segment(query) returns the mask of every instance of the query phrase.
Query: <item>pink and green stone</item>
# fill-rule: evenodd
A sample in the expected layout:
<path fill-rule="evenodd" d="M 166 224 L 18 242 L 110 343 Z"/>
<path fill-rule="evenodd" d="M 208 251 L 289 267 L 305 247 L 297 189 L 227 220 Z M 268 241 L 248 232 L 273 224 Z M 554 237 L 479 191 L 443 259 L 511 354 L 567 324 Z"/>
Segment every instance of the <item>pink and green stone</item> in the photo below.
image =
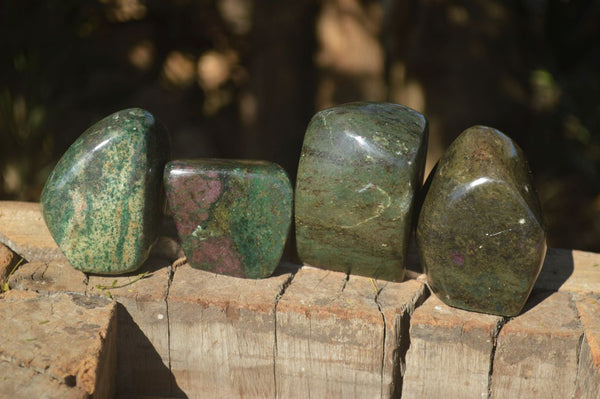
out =
<path fill-rule="evenodd" d="M 452 144 L 442 158 L 430 180 L 430 185 L 423 204 L 417 227 L 417 240 L 420 257 L 432 291 L 448 305 L 472 311 L 508 316 L 517 316 L 525 304 L 541 269 L 546 253 L 546 237 L 540 205 L 532 183 L 532 178 L 523 152 L 510 138 L 497 130 L 483 126 L 475 126 L 464 131 Z"/>
<path fill-rule="evenodd" d="M 312 118 L 306 132 L 298 169 L 295 203 L 296 238 L 299 257 L 305 263 L 326 269 L 393 281 L 403 280 L 407 250 L 412 224 L 415 195 L 422 183 L 427 145 L 428 129 L 425 117 L 412 109 L 396 104 L 359 102 L 346 104 L 321 111 Z"/>
<path fill-rule="evenodd" d="M 279 264 L 290 228 L 293 196 L 292 188 L 287 175 L 281 167 L 271 162 L 246 160 L 199 159 L 195 160 L 178 160 L 167 163 L 164 174 L 164 180 L 169 206 L 174 216 L 174 221 L 188 261 L 195 268 L 237 277 L 262 278 L 270 276 Z"/>
<path fill-rule="evenodd" d="M 117 112 L 103 119 L 90 127 L 72 144 L 59 161 L 45 184 L 41 197 L 42 212 L 46 223 L 54 239 L 73 267 L 85 272 L 103 274 L 120 274 L 135 271 L 144 263 L 157 237 L 158 225 L 161 219 L 164 202 L 162 191 L 162 171 L 170 156 L 169 138 L 166 129 L 149 113 L 141 109 L 133 108 Z"/>

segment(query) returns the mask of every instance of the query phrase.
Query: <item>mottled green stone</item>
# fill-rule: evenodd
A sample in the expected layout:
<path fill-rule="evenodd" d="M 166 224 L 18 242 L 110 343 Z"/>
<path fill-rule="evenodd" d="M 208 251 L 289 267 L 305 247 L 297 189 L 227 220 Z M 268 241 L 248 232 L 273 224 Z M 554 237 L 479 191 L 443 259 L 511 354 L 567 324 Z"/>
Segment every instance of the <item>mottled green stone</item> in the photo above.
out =
<path fill-rule="evenodd" d="M 539 201 L 533 187 L 531 175 L 523 152 L 511 139 L 497 130 L 482 126 L 475 126 L 464 131 L 452 144 L 439 162 L 423 204 L 417 227 L 417 240 L 420 257 L 433 292 L 448 305 L 468 310 L 514 317 L 520 313 L 531 291 L 543 264 L 546 250 L 545 233 Z"/>
<path fill-rule="evenodd" d="M 271 275 L 280 261 L 290 228 L 292 211 L 293 191 L 287 175 L 279 165 L 264 161 L 242 160 L 199 159 L 195 160 L 177 160 L 168 163 L 165 169 L 164 178 L 169 206 L 174 215 L 176 227 L 189 263 L 195 268 L 238 277 L 263 278 Z"/>
<path fill-rule="evenodd" d="M 350 103 L 321 111 L 312 118 L 305 135 L 298 171 L 295 201 L 296 240 L 299 257 L 303 262 L 322 268 L 393 281 L 403 280 L 405 262 L 413 215 L 413 201 L 422 181 L 427 143 L 427 123 L 424 116 L 404 106 L 387 103 Z"/>
<path fill-rule="evenodd" d="M 46 183 L 41 196 L 43 216 L 50 231 L 58 245 L 72 265 L 81 271 L 102 274 L 119 274 L 133 271 L 139 268 L 146 259 L 157 236 L 157 229 L 162 213 L 164 198 L 162 191 L 162 171 L 170 156 L 170 146 L 167 131 L 146 111 L 134 108 L 117 112 L 101 120 L 88 129 L 76 140 L 59 161 Z"/>

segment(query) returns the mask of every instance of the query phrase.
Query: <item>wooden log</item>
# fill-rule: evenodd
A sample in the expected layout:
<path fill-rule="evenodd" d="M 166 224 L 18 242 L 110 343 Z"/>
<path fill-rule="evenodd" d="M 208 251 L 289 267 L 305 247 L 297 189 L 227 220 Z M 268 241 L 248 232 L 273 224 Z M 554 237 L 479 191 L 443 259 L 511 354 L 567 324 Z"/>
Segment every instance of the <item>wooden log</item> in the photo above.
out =
<path fill-rule="evenodd" d="M 502 317 L 470 312 L 450 307 L 441 302 L 436 296 L 432 295 L 412 315 L 410 330 L 410 347 L 406 355 L 406 372 L 403 383 L 402 398 L 479 398 L 488 396 L 491 365 L 495 339 L 503 321 Z"/>
<path fill-rule="evenodd" d="M 108 296 L 118 302 L 117 311 L 118 333 L 117 350 L 118 354 L 116 371 L 117 389 L 120 394 L 129 393 L 140 395 L 169 395 L 180 392 L 174 384 L 170 373 L 169 338 L 169 323 L 168 308 L 166 299 L 171 276 L 170 261 L 163 258 L 152 258 L 142 266 L 140 270 L 134 274 L 122 276 L 108 276 L 90 275 L 86 292 L 88 296 Z"/>
<path fill-rule="evenodd" d="M 8 399 L 27 399 L 32 398 L 59 399 L 85 399 L 89 398 L 89 394 L 81 388 L 76 386 L 72 387 L 50 376 L 5 360 L 0 360 L 0 397 Z"/>
<path fill-rule="evenodd" d="M 112 296 L 120 303 L 117 309 L 118 321 L 118 364 L 116 372 L 118 392 L 125 393 L 169 395 L 180 393 L 173 381 L 169 368 L 168 326 L 166 297 L 171 275 L 170 263 L 182 252 L 172 237 L 171 226 L 165 221 L 163 228 L 169 232 L 169 236 L 160 237 L 153 250 L 151 258 L 138 273 L 149 272 L 147 277 L 130 285 L 137 275 L 109 277 L 104 276 L 89 276 L 73 268 L 59 250 L 44 223 L 38 203 L 0 202 L 0 241 L 8 243 L 22 256 L 31 262 L 20 266 L 9 279 L 11 289 L 33 291 L 46 294 L 61 292 L 75 292 L 89 295 Z M 114 281 L 117 288 L 110 288 Z M 96 286 L 107 286 L 102 290 Z"/>
<path fill-rule="evenodd" d="M 275 329 L 275 308 L 278 298 L 292 275 L 288 273 L 261 280 L 249 280 L 214 274 L 193 268 L 185 264 L 176 269 L 168 294 L 170 335 L 171 370 L 179 387 L 191 397 L 263 398 L 275 396 L 274 373 Z"/>
<path fill-rule="evenodd" d="M 37 261 L 20 265 L 9 278 L 9 285 L 11 289 L 26 291 L 33 291 L 38 293 L 47 294 L 62 292 L 86 294 L 88 277 L 82 272 L 73 269 L 71 265 L 63 260 L 45 262 Z"/>
<path fill-rule="evenodd" d="M 575 383 L 594 387 L 598 382 L 598 373 L 577 362 L 582 332 L 574 309 L 578 302 L 578 296 L 600 291 L 600 255 L 578 251 L 549 249 L 542 272 L 526 307 L 527 311 L 512 320 L 503 328 L 504 319 L 498 318 L 492 322 L 488 321 L 474 330 L 486 332 L 478 339 L 456 331 L 469 320 L 493 317 L 449 308 L 434 297 L 427 300 L 424 305 L 417 309 L 411 321 L 411 347 L 407 354 L 407 374 L 404 380 L 403 397 L 435 397 L 445 395 L 452 397 L 475 397 L 478 393 L 498 397 L 537 397 L 547 390 L 538 386 L 543 381 L 549 386 L 548 380 L 562 383 L 562 388 L 570 396 L 573 392 Z M 484 355 L 474 356 L 471 348 L 462 349 L 466 343 L 483 345 Z M 519 354 L 527 353 L 535 359 L 534 364 L 528 364 L 525 356 L 519 363 L 511 360 Z M 485 369 L 492 373 L 489 379 L 489 392 L 485 394 Z M 499 333 L 503 343 L 493 344 Z M 553 363 L 555 357 L 562 357 L 562 362 Z M 474 389 L 475 381 L 479 381 L 478 390 Z M 592 357 L 593 345 L 588 345 Z M 555 347 L 554 352 L 547 351 L 549 347 Z M 583 356 L 586 349 L 585 345 L 581 349 Z M 440 310 L 449 314 L 439 315 Z M 493 354 L 494 360 L 493 366 L 490 362 Z M 588 375 L 582 372 L 582 368 L 588 371 Z M 600 359 L 600 351 L 595 350 Z M 439 381 L 433 385 L 429 381 Z M 555 331 L 554 336 L 548 331 Z M 580 381 L 585 376 L 585 383 Z"/>
<path fill-rule="evenodd" d="M 406 368 L 406 354 L 410 346 L 410 337 L 409 332 L 412 316 L 416 308 L 420 306 L 429 297 L 429 292 L 424 283 L 426 279 L 425 275 L 420 275 L 414 280 L 409 280 L 399 283 L 378 282 L 378 286 L 384 284 L 377 298 L 377 302 L 384 317 L 386 327 L 382 379 L 382 398 L 397 398 L 401 396 L 403 381 Z"/>
<path fill-rule="evenodd" d="M 92 394 L 96 398 L 111 398 L 114 394 L 114 369 L 116 357 L 116 324 L 115 303 L 102 298 L 92 298 L 77 294 L 56 294 L 49 296 L 29 292 L 12 290 L 0 296 L 0 320 L 2 320 L 2 338 L 0 345 L 1 394 L 11 398 L 52 397 L 65 397 L 82 398 Z"/>
<path fill-rule="evenodd" d="M 403 319 L 425 295 L 424 285 L 413 280 L 403 283 L 378 282 L 372 279 L 335 272 L 304 267 L 296 275 L 277 305 L 277 350 L 275 362 L 275 372 L 278 397 L 285 397 L 389 397 L 394 393 L 396 380 L 400 377 L 396 363 L 402 347 L 408 346 L 408 337 L 402 335 Z"/>
<path fill-rule="evenodd" d="M 531 297 L 525 310 L 521 315 L 508 321 L 503 327 L 499 335 L 494 360 L 491 390 L 492 398 L 516 397 L 525 399 L 529 398 L 552 397 L 563 398 L 572 397 L 577 379 L 578 359 L 583 330 L 578 318 L 577 310 L 567 293 L 557 292 L 549 295 L 541 293 Z"/>
<path fill-rule="evenodd" d="M 577 251 L 551 249 L 526 311 L 500 329 L 505 319 L 449 308 L 433 296 L 424 301 L 428 294 L 424 284 L 417 280 L 389 283 L 304 267 L 295 274 L 279 271 L 279 275 L 263 280 L 243 280 L 195 270 L 186 265 L 179 267 L 169 266 L 181 250 L 172 238 L 164 238 L 142 270 L 129 276 L 110 277 L 88 276 L 71 268 L 64 258 L 36 260 L 34 255 L 49 250 L 40 244 L 52 240 L 47 229 L 31 228 L 42 219 L 37 205 L 10 203 L 11 215 L 5 203 L 0 202 L 0 235 L 6 220 L 15 220 L 10 235 L 20 250 L 8 246 L 13 257 L 29 250 L 30 262 L 20 266 L 9 279 L 12 296 L 18 291 L 33 291 L 52 299 L 63 291 L 105 300 L 108 292 L 117 302 L 119 364 L 116 371 L 118 397 L 186 396 L 191 397 L 243 397 L 329 395 L 399 397 L 460 397 L 503 396 L 492 389 L 492 383 L 527 366 L 527 361 L 503 365 L 505 343 L 494 346 L 500 330 L 507 341 L 521 331 L 524 338 L 513 345 L 526 352 L 550 344 L 570 361 L 550 369 L 541 357 L 537 364 L 547 373 L 556 373 L 556 380 L 570 381 L 575 397 L 598 398 L 600 351 L 600 329 L 597 315 L 600 296 L 600 254 Z M 579 313 L 581 342 L 578 363 L 572 361 L 576 334 L 575 307 Z M 545 312 L 557 312 L 553 320 L 558 327 L 547 327 L 539 315 Z M 524 383 L 513 381 L 509 397 L 518 397 Z M 571 304 L 571 310 L 555 311 L 557 298 Z M 0 369 L 12 373 L 15 366 L 2 357 Z M 35 325 L 20 314 L 14 317 L 24 326 Z M 547 335 L 547 329 L 570 332 L 566 336 Z M 78 394 L 63 383 L 68 391 L 56 390 L 65 396 Z M 0 395 L 9 384 L 3 382 L 0 372 Z M 541 378 L 545 375 L 539 369 L 531 379 Z M 151 272 L 144 278 L 136 281 L 138 273 Z M 45 382 L 46 373 L 33 378 Z"/>
<path fill-rule="evenodd" d="M 11 289 L 48 294 L 60 292 L 71 292 L 114 299 L 119 302 L 117 308 L 118 332 L 118 360 L 116 369 L 117 381 L 117 389 L 119 393 L 151 394 L 169 395 L 180 392 L 174 384 L 169 369 L 168 323 L 166 297 L 171 273 L 169 261 L 162 258 L 153 258 L 144 265 L 138 274 L 123 276 L 87 276 L 83 273 L 72 268 L 70 264 L 59 261 L 27 263 L 19 267 L 11 277 L 9 283 Z M 149 273 L 143 279 L 136 280 L 141 273 Z"/>
<path fill-rule="evenodd" d="M 278 397 L 368 397 L 379 396 L 381 391 L 384 322 L 375 300 L 377 289 L 368 279 L 334 272 L 305 267 L 298 272 L 277 306 L 277 349 L 275 373 Z"/>
<path fill-rule="evenodd" d="M 578 298 L 575 302 L 583 329 L 585 338 L 582 342 L 579 358 L 578 376 L 575 391 L 574 397 L 578 398 L 595 399 L 600 399 L 600 295 L 594 294 Z"/>
<path fill-rule="evenodd" d="M 39 261 L 62 260 L 66 259 L 60 250 L 49 232 L 41 213 L 40 204 L 36 203 L 5 201 L 0 201 L 0 243 L 4 244 L 29 262 Z"/>

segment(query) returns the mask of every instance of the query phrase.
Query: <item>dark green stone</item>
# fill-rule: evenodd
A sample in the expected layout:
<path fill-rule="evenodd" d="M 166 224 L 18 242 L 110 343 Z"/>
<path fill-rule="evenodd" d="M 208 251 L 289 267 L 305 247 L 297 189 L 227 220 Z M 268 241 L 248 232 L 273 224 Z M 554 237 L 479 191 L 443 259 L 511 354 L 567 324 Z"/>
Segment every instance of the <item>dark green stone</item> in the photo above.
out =
<path fill-rule="evenodd" d="M 452 144 L 439 162 L 423 204 L 417 227 L 417 242 L 421 260 L 433 292 L 448 305 L 468 310 L 514 317 L 521 312 L 540 271 L 546 252 L 545 234 L 541 210 L 526 160 L 522 151 L 509 137 L 494 129 L 477 125 L 464 131 Z"/>
<path fill-rule="evenodd" d="M 351 103 L 321 111 L 313 117 L 307 129 L 299 163 L 295 201 L 296 238 L 299 257 L 303 262 L 322 268 L 393 281 L 403 280 L 406 255 L 410 233 L 415 193 L 421 186 L 427 145 L 427 123 L 424 116 L 404 106 L 386 103 Z"/>
<path fill-rule="evenodd" d="M 86 272 L 104 274 L 119 274 L 134 271 L 145 261 L 157 236 L 157 229 L 162 213 L 164 198 L 162 191 L 162 171 L 170 155 L 169 142 L 166 130 L 146 111 L 134 108 L 117 112 L 101 120 L 88 129 L 76 140 L 59 161 L 46 183 L 41 198 L 42 211 L 47 225 L 55 240 L 69 261 L 75 268 Z"/>
<path fill-rule="evenodd" d="M 164 179 L 169 206 L 174 215 L 176 227 L 189 263 L 195 268 L 238 277 L 261 278 L 270 276 L 278 265 L 286 242 L 291 222 L 293 191 L 287 175 L 279 165 L 265 161 L 204 159 L 200 160 L 180 160 L 169 162 L 165 168 Z"/>

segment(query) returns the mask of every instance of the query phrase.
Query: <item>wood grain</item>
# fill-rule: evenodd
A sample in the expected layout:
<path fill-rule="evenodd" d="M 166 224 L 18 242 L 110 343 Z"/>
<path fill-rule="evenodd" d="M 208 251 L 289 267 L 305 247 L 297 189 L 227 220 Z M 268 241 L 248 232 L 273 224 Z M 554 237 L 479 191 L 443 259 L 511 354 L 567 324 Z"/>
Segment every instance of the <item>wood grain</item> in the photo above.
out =
<path fill-rule="evenodd" d="M 88 277 L 83 272 L 73 269 L 71 265 L 63 260 L 55 260 L 46 262 L 36 261 L 20 265 L 11 276 L 9 280 L 9 285 L 11 289 L 27 291 L 33 291 L 38 293 L 49 294 L 59 292 L 64 292 L 86 294 Z"/>
<path fill-rule="evenodd" d="M 105 301 L 109 293 L 116 307 L 118 365 L 112 369 L 118 397 L 308 397 L 465 397 L 533 397 L 531 391 L 552 398 L 559 393 L 580 398 L 600 398 L 600 254 L 551 248 L 525 311 L 511 320 L 447 307 L 428 291 L 415 259 L 411 258 L 411 279 L 397 284 L 306 267 L 292 266 L 280 269 L 274 277 L 261 280 L 246 280 L 199 271 L 182 262 L 172 262 L 182 254 L 168 224 L 148 263 L 136 274 L 114 277 L 87 275 L 72 268 L 62 256 L 45 256 L 57 250 L 46 228 L 39 228 L 41 217 L 38 204 L 0 202 L 0 241 L 11 257 L 30 256 L 9 278 L 10 295 L 35 295 L 47 306 L 49 298 L 69 294 Z M 2 380 L 4 372 L 45 385 L 46 375 L 18 369 L 3 357 L 0 363 L 0 398 L 5 388 L 30 393 L 22 382 Z M 21 311 L 10 315 L 25 331 L 36 330 L 35 322 Z M 82 397 L 87 391 L 54 384 L 52 389 L 64 397 Z M 1 348 L 8 333 L 3 328 L 0 337 Z M 38 340 L 52 342 L 52 333 Z M 60 365 L 67 357 L 50 363 Z M 143 279 L 137 279 L 142 272 L 149 272 Z M 551 387 L 559 390 L 545 395 Z"/>
<path fill-rule="evenodd" d="M 275 304 L 291 275 L 285 274 L 260 280 L 250 280 L 220 275 L 195 269 L 185 263 L 176 269 L 168 295 L 170 336 L 171 370 L 178 386 L 191 398 L 197 397 L 258 398 L 275 396 L 274 373 L 275 329 Z"/>
<path fill-rule="evenodd" d="M 579 357 L 579 363 L 577 380 L 574 397 L 579 398 L 600 399 L 600 298 L 600 294 L 592 294 L 583 297 L 576 301 L 576 305 L 581 323 L 583 327 L 585 339 L 583 340 Z"/>
<path fill-rule="evenodd" d="M 384 322 L 375 300 L 377 289 L 370 279 L 357 276 L 348 277 L 342 273 L 309 268 L 301 268 L 277 305 L 277 346 L 276 363 L 277 397 L 348 397 L 363 398 L 379 396 L 381 391 Z"/>
<path fill-rule="evenodd" d="M 386 328 L 384 355 L 382 371 L 382 388 L 381 397 L 385 398 L 389 397 L 396 398 L 401 396 L 403 381 L 406 368 L 406 354 L 410 346 L 410 336 L 409 331 L 413 312 L 429 297 L 429 292 L 424 283 L 425 275 L 417 276 L 417 280 L 408 280 L 401 283 L 378 282 L 382 287 L 377 298 L 377 302 L 384 317 Z"/>
<path fill-rule="evenodd" d="M 491 370 L 491 360 L 494 348 L 494 340 L 502 324 L 502 317 L 471 312 L 449 307 L 434 296 L 430 296 L 414 313 L 411 320 L 410 333 L 411 346 L 406 355 L 406 373 L 404 377 L 402 398 L 476 398 L 487 397 L 489 388 L 489 378 Z"/>
<path fill-rule="evenodd" d="M 46 397 L 54 395 L 54 391 L 65 393 L 65 397 L 85 397 L 92 394 L 96 398 L 111 398 L 114 394 L 114 370 L 116 358 L 116 324 L 115 303 L 101 298 L 91 298 L 78 294 L 58 294 L 47 296 L 32 292 L 12 290 L 0 296 L 0 320 L 2 320 L 2 339 L 0 343 L 0 369 L 12 374 L 0 374 L 11 379 L 9 383 L 3 378 L 0 382 L 2 395 L 13 398 Z M 16 379 L 12 371 L 22 378 L 33 377 L 37 385 L 31 385 L 31 381 Z"/>
<path fill-rule="evenodd" d="M 552 397 L 565 398 L 573 396 L 577 375 L 579 353 L 583 331 L 575 306 L 568 294 L 560 292 L 549 295 L 538 294 L 530 298 L 529 305 L 521 315 L 508 321 L 499 334 L 493 368 L 492 383 L 492 398 L 516 397 L 525 399 L 529 398 Z"/>
<path fill-rule="evenodd" d="M 170 262 L 163 258 L 153 258 L 144 264 L 140 270 L 133 274 L 121 276 L 108 276 L 90 275 L 86 290 L 88 296 L 110 297 L 118 302 L 117 312 L 118 332 L 117 350 L 119 355 L 116 370 L 118 393 L 132 393 L 148 395 L 171 395 L 174 386 L 169 368 L 170 359 L 169 350 L 169 331 L 168 308 L 166 300 L 171 274 Z M 139 278 L 143 273 L 147 273 L 144 278 Z"/>
<path fill-rule="evenodd" d="M 39 203 L 8 201 L 0 201 L 0 243 L 2 243 L 30 262 L 37 261 L 65 260 L 65 258 L 52 237 L 46 225 L 42 216 Z"/>

